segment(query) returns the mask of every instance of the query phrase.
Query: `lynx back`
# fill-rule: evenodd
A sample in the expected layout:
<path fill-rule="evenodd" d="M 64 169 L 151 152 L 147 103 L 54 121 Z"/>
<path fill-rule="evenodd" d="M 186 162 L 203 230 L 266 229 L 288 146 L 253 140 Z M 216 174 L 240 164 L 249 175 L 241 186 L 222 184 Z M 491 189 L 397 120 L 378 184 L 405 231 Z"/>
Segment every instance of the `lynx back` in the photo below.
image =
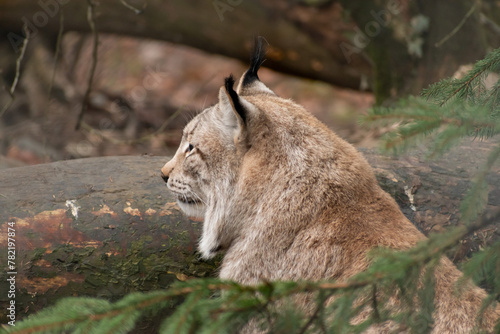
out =
<path fill-rule="evenodd" d="M 357 150 L 330 130 L 302 107 L 292 101 L 278 96 L 261 82 L 257 73 L 266 53 L 259 39 L 253 54 L 250 67 L 242 76 L 235 91 L 233 76 L 228 77 L 220 89 L 218 103 L 204 110 L 186 125 L 179 148 L 175 155 L 161 170 L 163 178 L 171 191 L 177 195 L 179 205 L 187 214 L 204 219 L 199 249 L 204 258 L 210 258 L 219 252 L 225 252 L 219 277 L 247 284 L 279 280 L 315 280 L 332 279 L 344 281 L 367 268 L 369 261 L 366 255 L 369 250 L 380 247 L 405 250 L 425 238 L 401 212 L 395 201 L 380 188 L 369 165 Z M 436 273 L 436 291 L 434 333 L 467 333 L 476 328 L 476 316 L 486 292 L 472 285 L 461 297 L 455 295 L 453 285 L 462 274 L 445 257 Z M 491 331 L 499 313 L 491 313 L 483 318 L 484 328 Z"/>

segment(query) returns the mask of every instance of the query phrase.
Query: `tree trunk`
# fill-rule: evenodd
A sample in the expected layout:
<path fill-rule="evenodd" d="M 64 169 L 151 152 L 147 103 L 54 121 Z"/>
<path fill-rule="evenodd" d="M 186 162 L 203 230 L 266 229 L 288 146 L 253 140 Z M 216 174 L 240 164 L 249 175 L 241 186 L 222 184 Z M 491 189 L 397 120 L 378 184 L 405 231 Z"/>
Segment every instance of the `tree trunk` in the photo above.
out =
<path fill-rule="evenodd" d="M 429 1 L 385 0 L 377 3 L 372 1 L 368 2 L 341 0 L 342 5 L 349 10 L 353 19 L 359 28 L 353 41 L 353 47 L 366 51 L 374 64 L 374 92 L 379 103 L 409 94 L 418 94 L 430 84 L 453 75 L 461 65 L 474 63 L 485 56 L 488 47 L 480 20 L 481 5 L 468 1 Z"/>
<path fill-rule="evenodd" d="M 369 77 L 371 71 L 366 60 L 359 58 L 352 64 L 346 64 L 342 54 L 338 52 L 332 53 L 329 45 L 323 45 L 314 39 L 303 29 L 264 6 L 262 1 L 215 1 L 197 0 L 191 1 L 173 0 L 167 1 L 149 0 L 141 15 L 137 15 L 119 1 L 101 1 L 96 7 L 96 29 L 102 33 L 112 33 L 164 40 L 188 45 L 210 52 L 221 54 L 248 62 L 254 36 L 263 35 L 271 45 L 266 66 L 288 73 L 328 82 L 340 86 L 359 89 L 362 76 Z M 22 43 L 22 23 L 27 23 L 33 39 L 40 34 L 56 38 L 59 28 L 59 14 L 64 13 L 64 30 L 90 31 L 87 15 L 88 1 L 82 0 L 42 0 L 36 6 L 33 1 L 25 0 L 12 1 L 0 0 L 0 31 L 5 42 L 9 40 L 12 46 L 12 56 Z M 331 26 L 340 40 L 344 39 L 342 35 L 342 22 L 332 22 Z M 140 9 L 145 1 L 128 1 Z"/>
<path fill-rule="evenodd" d="M 15 243 L 14 268 L 8 269 L 15 272 L 17 320 L 37 311 L 61 298 L 69 296 L 90 296 L 116 300 L 133 291 L 146 291 L 166 288 L 177 280 L 214 275 L 219 260 L 209 262 L 201 261 L 195 249 L 202 223 L 188 219 L 179 210 L 172 195 L 158 173 L 168 157 L 131 157 L 91 158 L 9 169 L 0 171 L 0 249 L 7 250 L 9 227 L 15 231 L 11 241 Z M 374 168 L 381 186 L 396 199 L 404 213 L 425 233 L 439 232 L 447 227 L 459 224 L 459 207 L 475 173 L 491 147 L 498 144 L 489 142 L 465 142 L 440 159 L 432 162 L 426 161 L 422 153 L 396 158 L 388 157 L 373 151 L 362 152 Z M 464 240 L 460 248 L 450 255 L 455 261 L 459 261 L 489 240 L 490 233 L 483 238 L 472 237 Z M 488 202 L 490 208 L 500 208 L 500 166 L 488 178 L 491 190 Z M 9 274 L 6 268 L 0 274 L 0 291 L 9 291 Z M 5 309 L 9 300 L 5 292 L 0 297 L 0 308 Z M 7 264 L 5 250 L 0 256 L 2 264 Z M 1 312 L 0 322 L 6 323 L 5 312 Z M 156 328 L 157 322 L 151 321 L 148 328 Z"/>

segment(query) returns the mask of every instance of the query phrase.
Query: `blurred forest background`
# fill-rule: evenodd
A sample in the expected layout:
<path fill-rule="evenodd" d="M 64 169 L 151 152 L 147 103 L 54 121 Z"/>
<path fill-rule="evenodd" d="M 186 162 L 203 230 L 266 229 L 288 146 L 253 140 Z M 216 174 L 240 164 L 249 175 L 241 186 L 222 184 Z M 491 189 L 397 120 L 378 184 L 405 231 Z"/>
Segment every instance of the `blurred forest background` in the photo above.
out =
<path fill-rule="evenodd" d="M 445 77 L 459 74 L 500 43 L 500 2 L 491 0 L 473 1 L 428 1 L 388 0 L 366 1 L 297 0 L 257 1 L 229 0 L 194 0 L 190 1 L 130 0 L 101 1 L 93 0 L 0 1 L 0 168 L 95 156 L 152 154 L 171 155 L 176 148 L 183 125 L 195 114 L 216 101 L 218 88 L 229 73 L 239 76 L 245 71 L 254 36 L 264 36 L 269 44 L 268 59 L 259 75 L 268 86 L 281 96 L 293 99 L 304 106 L 345 139 L 359 147 L 374 147 L 385 128 L 361 129 L 356 119 L 375 103 L 387 105 L 409 94 L 419 94 L 421 89 Z"/>
<path fill-rule="evenodd" d="M 496 299 L 500 294 L 497 255 L 500 248 L 500 167 L 494 163 L 500 159 L 498 139 L 500 102 L 500 0 L 275 0 L 166 0 L 0 0 L 0 170 L 0 184 L 3 214 L 9 215 L 25 210 L 31 224 L 25 248 L 19 278 L 31 281 L 18 297 L 18 305 L 29 314 L 67 295 L 89 295 L 117 300 L 129 292 L 163 289 L 175 280 L 211 276 L 211 272 L 194 252 L 199 225 L 178 214 L 170 194 L 151 187 L 165 187 L 158 174 L 164 157 L 122 157 L 144 155 L 171 156 L 177 148 L 183 126 L 196 114 L 216 101 L 218 90 L 227 74 L 241 75 L 247 68 L 255 36 L 263 36 L 269 44 L 267 58 L 258 76 L 279 95 L 295 100 L 348 141 L 361 149 L 376 172 L 380 185 L 397 200 L 403 212 L 425 233 L 431 235 L 427 254 L 409 262 L 402 256 L 400 263 L 412 263 L 412 271 L 390 260 L 394 275 L 416 273 L 432 257 L 444 252 L 458 264 Z M 381 144 L 390 149 L 424 143 L 405 157 L 389 158 L 372 149 Z M 55 170 L 53 164 L 17 169 L 7 168 L 81 158 L 116 155 L 120 158 L 71 161 Z M 66 199 L 76 197 L 82 207 L 79 224 L 73 224 L 66 209 L 75 203 Z M 59 234 L 63 225 L 85 241 L 75 247 Z M 478 221 L 445 242 L 440 231 Z M 423 99 L 410 98 L 436 82 L 449 77 L 460 79 L 433 85 Z M 164 252 L 164 237 L 183 241 Z M 484 271 L 475 269 L 485 255 L 491 260 Z M 425 158 L 441 154 L 462 139 L 459 145 L 432 162 Z M 496 211 L 492 218 L 477 219 L 485 209 Z M 66 275 L 80 279 L 73 285 L 58 279 Z M 39 222 L 39 213 L 63 212 Z M 54 308 L 52 321 L 58 324 L 63 313 Z M 137 319 L 121 313 L 130 326 Z M 86 267 L 90 253 L 97 266 Z M 144 208 L 145 219 L 131 207 Z M 122 162 L 135 159 L 135 169 Z M 462 261 L 477 252 L 476 261 Z M 125 302 L 149 296 L 137 294 Z M 123 169 L 115 176 L 113 166 Z M 427 135 L 427 143 L 417 141 Z M 43 177 L 30 177 L 40 171 Z M 200 286 L 211 294 L 201 280 Z M 95 248 L 100 241 L 106 246 Z"/>

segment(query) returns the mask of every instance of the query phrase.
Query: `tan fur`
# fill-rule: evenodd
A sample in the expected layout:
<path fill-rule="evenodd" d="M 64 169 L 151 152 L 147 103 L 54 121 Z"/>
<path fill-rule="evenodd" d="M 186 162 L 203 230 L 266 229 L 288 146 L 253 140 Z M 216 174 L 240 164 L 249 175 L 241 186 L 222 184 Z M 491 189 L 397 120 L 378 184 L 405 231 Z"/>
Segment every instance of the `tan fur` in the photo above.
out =
<path fill-rule="evenodd" d="M 333 280 L 344 281 L 368 267 L 367 252 L 376 247 L 386 247 L 394 249 L 408 249 L 425 238 L 401 212 L 395 201 L 380 188 L 368 163 L 355 148 L 340 138 L 300 106 L 289 100 L 278 97 L 258 80 L 245 87 L 241 82 L 238 88 L 240 102 L 246 111 L 246 122 L 239 116 L 226 88 L 220 88 L 219 103 L 203 111 L 186 126 L 180 147 L 172 160 L 162 168 L 162 174 L 168 178 L 168 187 L 181 198 L 180 206 L 189 214 L 205 218 L 199 249 L 203 257 L 210 258 L 220 251 L 226 251 L 219 277 L 247 284 L 279 280 Z M 433 333 L 470 333 L 475 331 L 477 313 L 486 292 L 470 284 L 464 294 L 458 295 L 453 286 L 461 274 L 449 260 L 443 258 L 436 274 L 436 295 Z M 491 332 L 500 312 L 489 311 L 483 319 L 482 330 Z M 380 333 L 389 331 L 382 326 L 370 328 L 369 333 Z M 183 198 L 198 200 L 196 204 L 182 203 Z M 190 143 L 195 149 L 187 152 Z"/>

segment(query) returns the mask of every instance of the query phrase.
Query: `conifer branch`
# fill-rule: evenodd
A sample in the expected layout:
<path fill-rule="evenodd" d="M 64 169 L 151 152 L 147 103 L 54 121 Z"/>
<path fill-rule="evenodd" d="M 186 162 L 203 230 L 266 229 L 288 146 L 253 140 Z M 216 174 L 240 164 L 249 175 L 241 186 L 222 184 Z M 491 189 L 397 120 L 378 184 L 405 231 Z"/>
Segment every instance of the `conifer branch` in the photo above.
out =
<path fill-rule="evenodd" d="M 500 79 L 493 86 L 486 86 L 484 81 L 489 73 L 500 73 L 500 48 L 488 54 L 484 59 L 477 62 L 471 70 L 460 79 L 445 79 L 430 86 L 422 94 L 425 99 L 411 97 L 401 101 L 393 108 L 375 108 L 362 120 L 366 123 L 379 124 L 397 124 L 395 130 L 386 134 L 385 149 L 405 149 L 421 138 L 437 133 L 436 142 L 431 145 L 429 157 L 433 157 L 453 146 L 461 138 L 468 136 L 474 138 L 489 138 L 500 133 Z"/>
<path fill-rule="evenodd" d="M 372 299 L 373 317 L 376 323 L 380 322 L 381 318 L 378 308 L 377 295 L 377 286 L 378 285 L 374 284 L 372 286 Z"/>
<path fill-rule="evenodd" d="M 498 73 L 500 69 L 500 48 L 498 48 L 489 53 L 483 60 L 478 61 L 470 71 L 461 79 L 446 79 L 432 85 L 428 88 L 424 90 L 422 96 L 433 99 L 441 106 L 445 105 L 449 101 L 458 95 L 460 99 L 466 101 L 472 97 L 476 91 L 473 89 L 482 83 L 482 79 L 489 73 Z"/>
<path fill-rule="evenodd" d="M 431 329 L 435 283 L 434 270 L 439 264 L 444 253 L 478 230 L 500 221 L 500 209 L 483 213 L 488 193 L 486 177 L 500 157 L 500 145 L 497 145 L 490 153 L 462 204 L 462 221 L 467 223 L 444 234 L 434 235 L 405 252 L 379 248 L 370 253 L 371 266 L 345 282 L 267 282 L 260 285 L 250 286 L 213 279 L 195 280 L 179 283 L 164 291 L 132 294 L 115 303 L 97 299 L 74 298 L 66 299 L 9 329 L 9 333 L 21 333 L 58 332 L 72 330 L 95 332 L 127 332 L 143 314 L 151 310 L 158 311 L 166 307 L 169 302 L 179 297 L 186 299 L 170 317 L 163 321 L 161 329 L 165 332 L 178 332 L 229 333 L 255 318 L 270 330 L 281 331 L 284 317 L 274 307 L 288 298 L 303 294 L 318 295 L 316 307 L 308 314 L 293 313 L 296 328 L 301 334 L 313 330 L 324 332 L 359 332 L 374 324 L 389 320 L 402 323 L 413 329 Z M 488 72 L 500 70 L 500 52 L 498 48 L 479 63 L 462 79 L 445 80 L 430 87 L 425 94 L 428 99 L 408 99 L 395 108 L 375 108 L 365 119 L 372 121 L 399 121 L 398 129 L 387 138 L 395 144 L 407 145 L 409 141 L 437 132 L 435 145 L 431 148 L 431 155 L 450 147 L 457 139 L 467 136 L 493 136 L 500 133 L 500 109 L 498 105 L 500 81 L 491 87 L 486 87 L 482 81 Z M 500 243 L 474 256 L 466 265 L 465 275 L 473 276 L 484 267 L 494 293 L 484 300 L 483 311 L 500 294 L 500 264 L 496 255 L 500 248 Z M 384 304 L 397 288 L 403 311 L 397 314 L 385 308 Z M 366 310 L 373 312 L 363 323 L 353 325 L 352 320 Z M 419 322 L 415 315 L 422 315 L 425 319 Z M 210 296 L 221 293 L 216 299 Z"/>
<path fill-rule="evenodd" d="M 475 177 L 473 185 L 469 190 L 461 204 L 462 220 L 466 223 L 470 223 L 474 221 L 479 214 L 483 211 L 487 201 L 487 193 L 488 191 L 486 183 L 486 177 L 495 163 L 500 157 L 500 145 L 497 145 L 490 153 L 485 164 L 484 164 L 479 172 Z"/>
<path fill-rule="evenodd" d="M 397 121 L 413 121 L 432 122 L 439 121 L 443 125 L 453 125 L 459 127 L 466 125 L 470 127 L 481 128 L 493 128 L 499 124 L 492 122 L 479 122 L 473 119 L 463 119 L 447 117 L 441 117 L 438 115 L 428 115 L 430 116 L 415 114 L 387 114 L 385 115 L 371 114 L 367 116 L 366 115 L 365 120 L 370 121 L 390 120 Z"/>
<path fill-rule="evenodd" d="M 368 286 L 373 286 L 385 280 L 392 280 L 394 271 L 382 271 L 377 267 L 377 260 L 368 271 L 357 276 L 347 282 L 284 282 L 268 283 L 256 286 L 246 286 L 235 283 L 215 280 L 196 280 L 177 285 L 165 291 L 142 294 L 138 293 L 128 298 L 128 302 L 122 301 L 112 304 L 100 311 L 92 310 L 91 314 L 77 314 L 64 319 L 57 319 L 47 322 L 44 314 L 31 318 L 12 329 L 8 333 L 39 333 L 66 328 L 91 321 L 93 323 L 125 314 L 131 314 L 138 311 L 142 312 L 147 309 L 163 303 L 174 298 L 194 293 L 196 297 L 184 314 L 186 314 L 193 309 L 204 293 L 219 290 L 231 291 L 241 293 L 259 294 L 264 291 L 268 291 L 270 286 L 274 292 L 265 299 L 247 308 L 231 308 L 227 305 L 221 306 L 218 313 L 230 311 L 235 312 L 256 309 L 281 299 L 298 293 L 320 291 L 327 291 L 328 295 L 322 302 L 338 291 L 356 290 Z M 400 259 L 409 254 L 410 260 L 402 261 L 403 265 L 398 265 L 391 257 L 391 265 L 395 266 L 399 272 L 405 272 L 410 268 L 427 263 L 433 258 L 439 257 L 444 251 L 453 246 L 460 240 L 469 234 L 500 219 L 500 210 L 484 216 L 478 224 L 472 224 L 466 228 L 459 228 L 451 232 L 443 243 L 442 237 L 437 242 L 432 238 L 415 249 L 398 255 Z M 305 329 L 310 327 L 321 310 L 319 305 L 316 311 L 306 324 Z M 61 306 L 65 308 L 65 301 L 75 300 L 71 298 L 61 302 L 51 309 L 56 310 Z M 372 306 L 377 306 L 375 298 L 372 302 Z M 176 325 L 181 325 L 187 318 L 183 317 L 181 323 Z M 377 290 L 372 290 L 375 295 Z M 380 312 L 377 318 L 381 318 Z"/>
<path fill-rule="evenodd" d="M 89 326 L 97 322 L 112 319 L 118 316 L 126 314 L 142 313 L 146 310 L 152 308 L 156 309 L 167 301 L 179 297 L 194 294 L 195 298 L 190 305 L 185 315 L 196 307 L 200 298 L 204 298 L 211 292 L 223 290 L 240 294 L 261 295 L 267 291 L 271 291 L 265 299 L 253 299 L 254 303 L 245 307 L 231 306 L 226 299 L 223 304 L 215 304 L 214 315 L 228 312 L 255 311 L 281 299 L 297 294 L 306 292 L 325 291 L 328 295 L 321 301 L 323 302 L 339 291 L 354 291 L 369 286 L 392 280 L 398 272 L 406 273 L 410 269 L 424 265 L 434 258 L 438 257 L 465 237 L 477 230 L 500 220 L 500 209 L 484 215 L 478 223 L 457 229 L 444 236 L 433 237 L 415 248 L 403 253 L 390 252 L 389 260 L 392 270 L 381 270 L 385 264 L 378 260 L 365 272 L 358 275 L 348 282 L 277 282 L 254 286 L 240 285 L 236 283 L 216 280 L 195 280 L 176 285 L 165 291 L 158 291 L 150 293 L 135 293 L 114 304 L 110 304 L 104 307 L 97 303 L 98 309 L 89 308 L 89 313 L 81 312 L 65 316 L 62 311 L 69 308 L 67 304 L 72 305 L 80 299 L 76 298 L 64 299 L 55 306 L 17 325 L 7 332 L 26 334 L 48 332 L 76 326 L 80 324 Z M 311 326 L 316 318 L 309 318 L 306 329 Z M 322 306 L 318 305 L 314 317 L 318 316 Z M 47 320 L 45 314 L 54 314 L 58 315 Z M 377 302 L 375 298 L 372 302 L 372 308 Z M 380 312 L 377 317 L 381 319 Z M 392 257 L 397 254 L 397 258 Z"/>

